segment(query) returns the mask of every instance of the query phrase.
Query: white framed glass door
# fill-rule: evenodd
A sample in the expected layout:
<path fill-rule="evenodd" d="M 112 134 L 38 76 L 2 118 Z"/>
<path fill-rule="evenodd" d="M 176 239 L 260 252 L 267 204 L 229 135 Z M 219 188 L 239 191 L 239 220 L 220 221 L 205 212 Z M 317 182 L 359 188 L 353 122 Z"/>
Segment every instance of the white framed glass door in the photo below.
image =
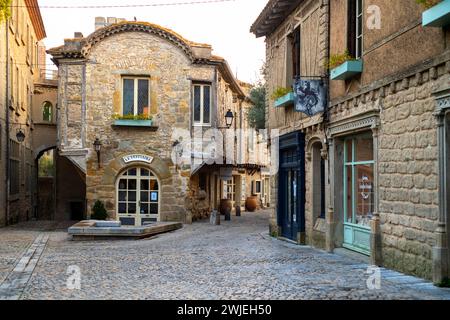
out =
<path fill-rule="evenodd" d="M 372 218 L 374 210 L 374 168 L 373 139 L 371 134 L 366 134 L 345 139 L 344 144 L 344 184 L 343 188 L 344 200 L 344 247 L 366 254 L 370 254 L 370 221 Z"/>
<path fill-rule="evenodd" d="M 119 177 L 117 185 L 117 216 L 123 225 L 127 225 L 140 226 L 156 222 L 160 220 L 159 211 L 160 213 L 160 191 L 159 182 L 156 176 L 149 170 L 145 168 L 136 167 L 128 170 Z"/>

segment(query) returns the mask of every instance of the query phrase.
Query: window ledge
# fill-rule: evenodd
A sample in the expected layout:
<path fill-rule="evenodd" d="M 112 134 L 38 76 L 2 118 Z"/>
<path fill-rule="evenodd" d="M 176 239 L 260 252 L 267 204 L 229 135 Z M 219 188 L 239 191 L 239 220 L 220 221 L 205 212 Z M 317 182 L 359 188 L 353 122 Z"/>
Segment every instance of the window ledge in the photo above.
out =
<path fill-rule="evenodd" d="M 47 122 L 43 121 L 41 122 L 35 122 L 34 125 L 39 125 L 50 126 L 54 126 L 58 125 L 54 122 Z"/>
<path fill-rule="evenodd" d="M 363 63 L 361 59 L 357 60 L 354 60 L 345 62 L 339 66 L 331 70 L 331 72 L 330 76 L 331 80 L 346 80 L 351 78 L 355 76 L 356 75 L 361 74 L 363 70 Z"/>
<path fill-rule="evenodd" d="M 148 128 L 156 130 L 158 129 L 158 127 L 154 125 L 153 120 L 114 120 L 113 126 L 116 127 L 127 127 L 144 128 Z"/>
<path fill-rule="evenodd" d="M 450 24 L 450 0 L 444 0 L 424 12 L 422 16 L 422 25 L 425 27 L 443 27 Z"/>
<path fill-rule="evenodd" d="M 277 107 L 284 107 L 295 104 L 294 103 L 294 94 L 295 93 L 291 92 L 287 94 L 286 95 L 275 100 L 274 106 Z"/>

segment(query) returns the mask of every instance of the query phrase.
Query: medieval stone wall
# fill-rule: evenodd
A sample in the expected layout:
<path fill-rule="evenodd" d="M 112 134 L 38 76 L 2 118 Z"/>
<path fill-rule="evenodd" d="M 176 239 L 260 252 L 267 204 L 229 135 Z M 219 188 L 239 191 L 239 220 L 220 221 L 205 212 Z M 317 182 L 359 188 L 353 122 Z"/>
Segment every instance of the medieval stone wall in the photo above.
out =
<path fill-rule="evenodd" d="M 432 278 L 432 250 L 436 243 L 436 230 L 438 226 L 439 208 L 439 173 L 437 133 L 437 124 L 434 114 L 437 105 L 433 93 L 448 86 L 449 63 L 441 63 L 445 58 L 437 59 L 431 68 L 418 68 L 405 77 L 398 76 L 390 81 L 386 81 L 384 86 L 374 88 L 333 106 L 331 113 L 331 124 L 350 119 L 355 119 L 364 114 L 372 113 L 379 114 L 377 155 L 378 161 L 378 195 L 382 245 L 382 260 L 384 266 L 426 278 Z M 335 208 L 336 214 L 342 209 Z M 350 124 L 348 134 L 352 133 Z"/>

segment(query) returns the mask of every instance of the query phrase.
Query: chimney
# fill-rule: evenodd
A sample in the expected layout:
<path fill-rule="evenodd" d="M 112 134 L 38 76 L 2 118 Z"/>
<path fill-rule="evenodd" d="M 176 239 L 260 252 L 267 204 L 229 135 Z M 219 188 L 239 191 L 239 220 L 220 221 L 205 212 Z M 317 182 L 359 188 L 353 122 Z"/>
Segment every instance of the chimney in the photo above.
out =
<path fill-rule="evenodd" d="M 97 30 L 106 26 L 106 19 L 103 17 L 96 17 L 95 20 L 95 30 Z"/>
<path fill-rule="evenodd" d="M 74 38 L 79 39 L 80 38 L 84 38 L 83 34 L 80 32 L 75 32 L 74 34 Z"/>
<path fill-rule="evenodd" d="M 116 23 L 117 19 L 114 17 L 108 17 L 107 20 L 107 25 L 111 25 Z"/>

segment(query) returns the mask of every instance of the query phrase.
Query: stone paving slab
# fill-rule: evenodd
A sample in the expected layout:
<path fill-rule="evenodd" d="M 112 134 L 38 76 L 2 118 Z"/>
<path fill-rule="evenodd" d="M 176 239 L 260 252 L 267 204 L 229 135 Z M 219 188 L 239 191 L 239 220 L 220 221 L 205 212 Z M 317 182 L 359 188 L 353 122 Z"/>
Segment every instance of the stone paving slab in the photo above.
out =
<path fill-rule="evenodd" d="M 140 241 L 120 241 L 72 242 L 65 232 L 53 232 L 20 299 L 105 299 L 109 300 L 148 299 L 196 299 L 205 300 L 214 299 L 231 300 L 242 299 L 259 300 L 263 299 L 276 300 L 285 299 L 289 300 L 312 299 L 337 300 L 450 299 L 450 292 L 433 286 L 430 283 L 381 268 L 381 289 L 371 291 L 367 286 L 369 265 L 356 258 L 338 254 L 331 254 L 308 247 L 299 246 L 270 238 L 267 231 L 268 214 L 263 212 L 253 213 L 243 213 L 243 217 L 233 217 L 231 222 L 222 221 L 220 226 L 210 225 L 208 221 L 187 225 L 179 231 Z M 72 267 L 80 271 L 80 289 L 71 289 L 66 285 Z"/>
<path fill-rule="evenodd" d="M 4 282 L 3 281 L 16 265 L 22 255 L 32 243 L 37 234 L 36 232 L 21 232 L 13 231 L 6 229 L 0 229 L 0 283 Z"/>
<path fill-rule="evenodd" d="M 22 256 L 14 268 L 3 281 L 0 286 L 0 300 L 15 300 L 19 299 L 29 280 L 44 250 L 49 237 L 48 235 L 43 234 L 39 234 L 26 252 Z"/>

